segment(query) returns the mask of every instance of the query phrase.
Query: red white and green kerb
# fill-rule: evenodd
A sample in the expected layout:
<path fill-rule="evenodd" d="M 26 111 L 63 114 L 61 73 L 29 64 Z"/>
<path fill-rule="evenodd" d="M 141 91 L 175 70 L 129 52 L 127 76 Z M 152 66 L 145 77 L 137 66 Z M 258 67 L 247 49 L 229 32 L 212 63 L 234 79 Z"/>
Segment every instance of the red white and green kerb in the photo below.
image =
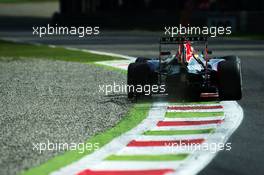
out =
<path fill-rule="evenodd" d="M 190 174 L 196 174 L 209 163 L 216 153 L 211 153 L 210 150 L 204 151 L 188 149 L 189 150 L 180 149 L 182 144 L 200 144 L 214 142 L 224 143 L 230 135 L 239 124 L 241 120 L 241 110 L 236 102 L 227 102 L 197 103 L 173 103 L 155 102 L 150 110 L 147 118 L 140 124 L 130 131 L 115 139 L 99 150 L 70 165 L 65 167 L 60 170 L 53 173 L 54 175 L 67 174 L 90 175 L 145 175 Z M 170 149 L 168 145 L 176 146 L 176 149 Z"/>

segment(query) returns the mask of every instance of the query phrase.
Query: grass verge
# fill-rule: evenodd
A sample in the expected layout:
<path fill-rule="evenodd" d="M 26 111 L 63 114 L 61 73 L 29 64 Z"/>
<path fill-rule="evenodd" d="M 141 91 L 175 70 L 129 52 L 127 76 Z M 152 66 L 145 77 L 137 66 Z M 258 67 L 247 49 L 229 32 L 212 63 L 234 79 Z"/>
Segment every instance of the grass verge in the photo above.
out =
<path fill-rule="evenodd" d="M 76 50 L 70 50 L 60 47 L 51 48 L 51 47 L 44 45 L 37 45 L 18 43 L 0 40 L 0 57 L 10 57 L 18 59 L 45 59 L 56 60 L 67 61 L 85 63 L 89 63 L 97 61 L 116 60 L 118 60 L 123 59 L 119 57 L 105 56 L 104 56 Z"/>
<path fill-rule="evenodd" d="M 142 120 L 146 118 L 151 105 L 150 103 L 137 103 L 139 104 L 134 104 L 134 105 L 123 119 L 116 126 L 101 134 L 95 136 L 91 138 L 86 143 L 99 144 L 101 148 L 102 147 L 108 143 L 113 139 L 130 130 L 139 124 Z M 91 154 L 94 151 L 86 151 L 83 153 L 79 153 L 77 149 L 76 151 L 70 151 L 58 156 L 51 159 L 45 163 L 37 167 L 30 169 L 27 171 L 22 172 L 22 175 L 46 175 L 78 160 L 87 155 Z"/>
<path fill-rule="evenodd" d="M 36 3 L 41 2 L 58 2 L 58 0 L 0 0 L 0 3 L 33 3 L 31 2 L 35 3 L 36 1 Z"/>

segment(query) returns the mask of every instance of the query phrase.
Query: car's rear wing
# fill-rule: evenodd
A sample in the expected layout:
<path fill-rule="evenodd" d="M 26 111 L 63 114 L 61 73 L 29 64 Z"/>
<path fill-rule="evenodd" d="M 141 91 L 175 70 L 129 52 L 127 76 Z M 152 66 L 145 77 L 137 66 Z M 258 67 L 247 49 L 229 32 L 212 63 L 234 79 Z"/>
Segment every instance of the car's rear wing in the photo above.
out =
<path fill-rule="evenodd" d="M 206 43 L 207 41 L 207 36 L 193 36 L 185 37 L 181 36 L 179 37 L 161 37 L 160 42 L 160 44 L 183 44 L 187 42 L 193 42 L 198 43 L 196 42 L 201 43 Z"/>
<path fill-rule="evenodd" d="M 162 56 L 167 55 L 172 52 L 169 51 L 162 51 L 162 45 L 170 45 L 177 44 L 177 45 L 181 44 L 185 44 L 189 42 L 191 42 L 200 43 L 205 45 L 206 55 L 206 59 L 207 57 L 207 36 L 179 36 L 177 37 L 162 37 L 160 38 L 159 51 L 159 66 L 160 64 L 159 73 L 159 82 L 161 82 L 162 76 L 161 78 L 162 63 L 161 65 Z M 186 56 L 186 52 L 185 49 L 182 50 L 184 50 L 182 54 L 184 54 L 183 55 L 184 60 Z M 186 46 L 181 46 L 184 47 Z"/>

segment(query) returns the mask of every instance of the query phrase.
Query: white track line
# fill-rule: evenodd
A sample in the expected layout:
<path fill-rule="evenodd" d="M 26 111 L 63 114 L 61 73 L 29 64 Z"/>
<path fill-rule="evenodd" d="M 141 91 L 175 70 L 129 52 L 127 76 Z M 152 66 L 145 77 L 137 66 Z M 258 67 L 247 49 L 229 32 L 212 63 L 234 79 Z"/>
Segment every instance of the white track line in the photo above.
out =
<path fill-rule="evenodd" d="M 186 135 L 175 135 L 161 136 L 157 136 L 142 135 L 137 138 L 136 137 L 136 141 L 160 141 L 169 140 L 167 141 L 172 140 L 181 140 L 198 139 L 204 139 L 208 137 L 210 135 L 208 134 L 190 134 Z"/>
<path fill-rule="evenodd" d="M 86 49 L 82 49 L 70 47 L 58 46 L 59 45 L 48 44 L 48 45 L 35 42 L 26 41 L 22 41 L 18 39 L 13 38 L 1 37 L 2 40 L 14 42 L 19 43 L 30 44 L 38 46 L 47 46 L 51 48 L 60 48 L 62 47 L 68 50 L 76 51 L 80 51 L 83 52 L 96 54 L 101 55 L 116 57 L 124 58 L 125 59 L 130 60 L 130 62 L 135 61 L 136 59 L 136 57 L 132 57 L 127 55 L 119 54 L 108 52 L 99 51 Z"/>
<path fill-rule="evenodd" d="M 184 150 L 179 147 L 175 147 L 172 153 L 172 149 L 169 147 L 158 147 L 152 146 L 154 147 L 126 147 L 115 154 L 118 155 L 131 155 L 131 152 L 134 155 L 143 155 L 141 154 L 148 155 L 153 155 L 170 154 L 175 153 L 179 154 L 184 153 L 190 153 L 193 151 Z"/>
<path fill-rule="evenodd" d="M 166 111 L 169 112 L 223 112 L 223 109 L 199 109 L 185 110 L 178 110 L 170 109 Z"/>
<path fill-rule="evenodd" d="M 94 54 L 105 55 L 109 56 L 118 57 L 130 60 L 131 61 L 135 61 L 136 58 L 134 57 L 129 56 L 121 54 L 118 54 L 106 52 L 91 50 L 86 50 L 82 49 L 85 51 L 87 51 Z"/>
<path fill-rule="evenodd" d="M 181 118 L 176 117 L 178 118 L 169 118 L 167 117 L 163 120 L 166 121 L 202 121 L 217 120 L 222 120 L 226 117 L 224 116 L 213 116 L 211 117 L 190 117 L 192 118 L 188 117 L 184 118 L 185 117 Z"/>
<path fill-rule="evenodd" d="M 95 166 L 90 169 L 95 170 L 147 170 L 164 169 L 174 169 L 178 167 L 182 164 L 182 161 L 102 161 L 102 162 Z"/>
<path fill-rule="evenodd" d="M 189 126 L 171 126 L 155 127 L 150 130 L 156 131 L 157 130 L 165 131 L 182 130 L 192 130 L 207 129 L 211 129 L 211 128 L 213 129 L 219 126 L 219 124 L 208 124 L 204 125 L 199 125 L 193 126 L 195 125 Z"/>
<path fill-rule="evenodd" d="M 127 70 L 129 63 L 131 63 L 131 61 L 129 60 L 117 60 L 119 61 L 113 60 L 115 61 L 104 61 L 94 62 L 97 64 L 101 65 L 110 66 L 116 68 L 122 69 L 123 70 Z"/>
<path fill-rule="evenodd" d="M 202 129 L 215 128 L 219 126 L 220 125 L 222 124 L 204 124 L 202 125 L 197 125 L 181 126 L 162 126 L 156 127 L 158 131 L 159 130 L 167 130 L 172 129 L 172 130 L 176 129 L 183 130 L 193 130 Z"/>

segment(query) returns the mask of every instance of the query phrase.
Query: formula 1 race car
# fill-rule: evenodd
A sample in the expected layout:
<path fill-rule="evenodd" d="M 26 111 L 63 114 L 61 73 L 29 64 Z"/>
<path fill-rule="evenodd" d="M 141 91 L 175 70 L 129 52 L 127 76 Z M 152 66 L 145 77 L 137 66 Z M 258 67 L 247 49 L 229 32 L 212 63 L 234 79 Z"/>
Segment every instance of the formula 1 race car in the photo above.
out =
<path fill-rule="evenodd" d="M 160 39 L 159 52 L 160 54 L 158 58 L 148 58 L 138 57 L 134 63 L 130 63 L 128 67 L 127 82 L 128 99 L 137 98 L 142 95 L 167 94 L 170 96 L 177 97 L 180 93 L 180 97 L 187 96 L 193 99 L 209 98 L 224 100 L 240 100 L 242 97 L 242 80 L 240 60 L 237 56 L 226 56 L 209 58 L 210 51 L 208 49 L 208 41 L 206 36 L 192 36 L 190 37 L 163 37 Z M 175 54 L 172 54 L 173 49 L 164 51 L 163 46 L 174 46 Z M 202 44 L 202 50 L 194 49 L 193 44 Z"/>

